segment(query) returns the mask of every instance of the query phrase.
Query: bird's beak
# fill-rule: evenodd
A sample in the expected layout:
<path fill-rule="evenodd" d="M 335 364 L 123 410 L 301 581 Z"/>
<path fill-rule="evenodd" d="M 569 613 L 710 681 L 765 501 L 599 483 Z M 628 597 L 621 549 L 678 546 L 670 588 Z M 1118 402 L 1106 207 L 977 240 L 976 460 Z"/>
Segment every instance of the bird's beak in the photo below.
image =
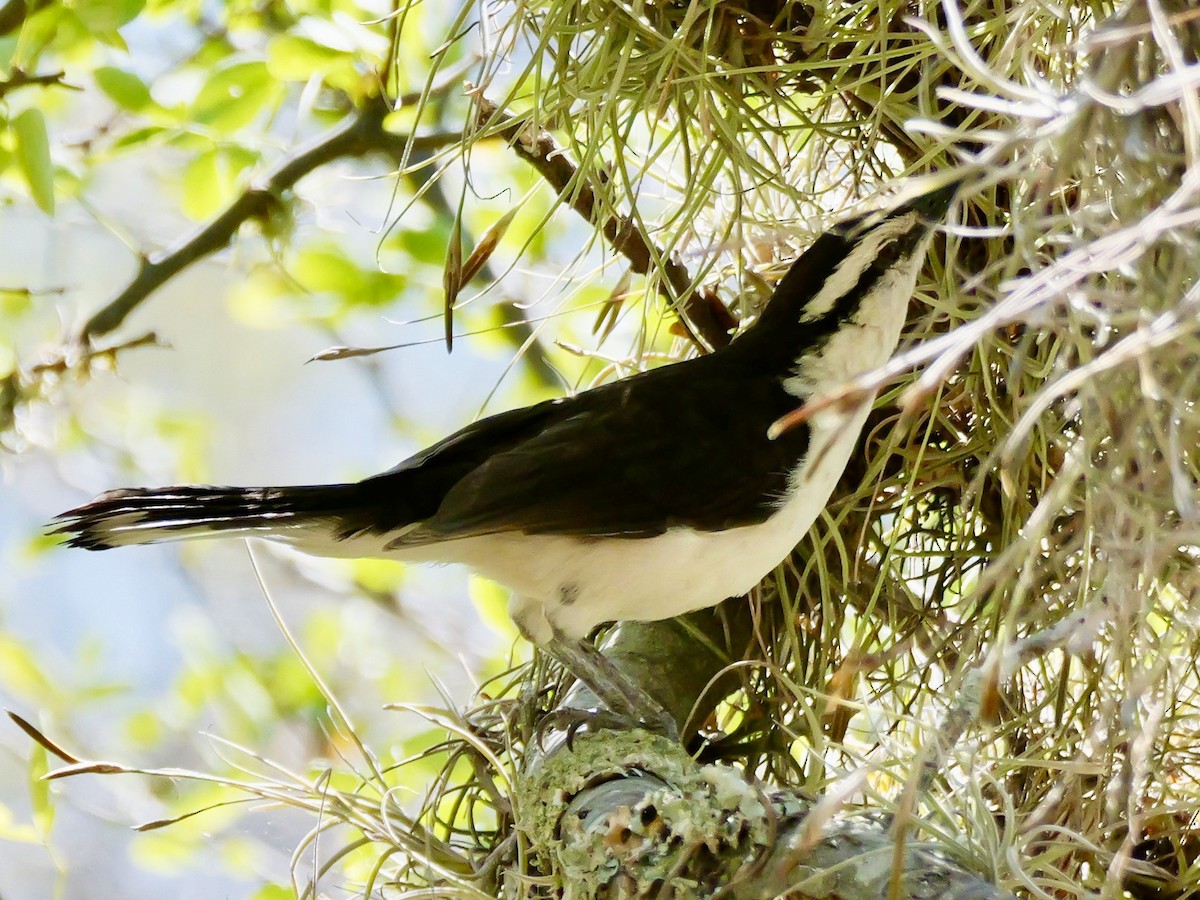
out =
<path fill-rule="evenodd" d="M 957 178 L 950 182 L 918 196 L 908 202 L 909 208 L 921 214 L 923 218 L 939 222 L 943 219 L 963 183 L 963 179 Z"/>

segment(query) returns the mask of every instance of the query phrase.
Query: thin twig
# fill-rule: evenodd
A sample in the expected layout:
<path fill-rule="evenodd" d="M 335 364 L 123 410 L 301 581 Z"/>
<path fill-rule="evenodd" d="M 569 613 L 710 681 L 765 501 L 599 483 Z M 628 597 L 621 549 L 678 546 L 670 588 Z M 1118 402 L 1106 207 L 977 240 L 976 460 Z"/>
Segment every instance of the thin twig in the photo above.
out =
<path fill-rule="evenodd" d="M 384 128 L 384 120 L 392 108 L 386 97 L 375 97 L 335 127 L 296 153 L 285 158 L 254 181 L 216 216 L 164 251 L 141 258 L 137 273 L 111 300 L 89 318 L 77 336 L 84 343 L 118 328 L 132 312 L 163 284 L 189 266 L 228 245 L 243 224 L 254 219 L 264 219 L 281 203 L 283 194 L 311 172 L 339 158 L 365 156 L 373 153 L 400 154 L 406 148 L 429 151 L 461 140 L 461 133 L 441 131 L 419 136 L 392 133 Z"/>
<path fill-rule="evenodd" d="M 78 86 L 67 83 L 62 80 L 66 74 L 63 70 L 35 75 L 29 74 L 19 67 L 14 67 L 7 79 L 0 79 L 0 100 L 21 87 L 36 86 L 48 87 L 55 86 L 75 91 L 82 90 Z"/>
<path fill-rule="evenodd" d="M 718 348 L 729 343 L 732 329 L 738 325 L 737 319 L 720 303 L 707 300 L 694 290 L 686 268 L 657 249 L 631 217 L 610 216 L 597 223 L 597 195 L 591 183 L 579 175 L 579 170 L 562 152 L 549 133 L 500 112 L 496 105 L 482 96 L 477 96 L 479 129 L 502 136 L 513 148 L 519 157 L 534 167 L 580 216 L 599 227 L 615 251 L 628 258 L 635 273 L 646 275 L 657 267 L 664 277 L 657 282 L 659 291 L 677 311 L 693 342 L 703 349 Z"/>
<path fill-rule="evenodd" d="M 944 771 L 948 759 L 967 731 L 982 719 L 991 718 L 990 710 L 998 704 L 998 697 L 1004 686 L 1021 668 L 1055 650 L 1065 649 L 1069 652 L 1080 652 L 1098 632 L 1112 612 L 1102 603 L 1095 603 L 1077 613 L 1006 646 L 998 656 L 990 658 L 966 672 L 953 700 L 927 742 L 910 794 L 921 796 L 930 789 L 936 776 Z"/>

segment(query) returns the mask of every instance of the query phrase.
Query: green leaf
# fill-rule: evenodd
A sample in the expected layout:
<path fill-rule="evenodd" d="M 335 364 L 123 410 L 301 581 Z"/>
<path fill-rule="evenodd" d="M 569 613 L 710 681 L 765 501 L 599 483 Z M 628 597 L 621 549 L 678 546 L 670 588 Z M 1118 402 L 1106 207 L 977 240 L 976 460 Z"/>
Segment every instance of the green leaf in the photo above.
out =
<path fill-rule="evenodd" d="M 30 189 L 31 194 L 37 206 L 49 215 L 54 215 L 54 175 L 45 120 L 40 110 L 29 108 L 20 113 L 11 123 L 15 141 L 15 150 L 19 167 Z"/>
<path fill-rule="evenodd" d="M 444 266 L 450 233 L 449 223 L 440 219 L 429 227 L 410 229 L 401 229 L 396 233 L 395 246 L 416 260 L 436 266 L 440 269 Z"/>
<path fill-rule="evenodd" d="M 363 271 L 336 248 L 328 245 L 323 247 L 309 247 L 299 254 L 292 268 L 292 275 L 308 290 L 314 292 L 328 292 L 338 295 L 356 296 L 364 285 Z"/>
<path fill-rule="evenodd" d="M 114 141 L 112 147 L 117 151 L 134 147 L 163 133 L 165 129 L 160 126 L 146 126 L 127 133 Z"/>
<path fill-rule="evenodd" d="M 264 886 L 254 894 L 251 900 L 291 900 L 295 895 L 292 888 L 274 884 L 269 884 Z"/>
<path fill-rule="evenodd" d="M 154 103 L 148 87 L 136 74 L 113 67 L 102 67 L 95 70 L 94 77 L 101 90 L 121 108 L 134 112 L 142 111 Z"/>
<path fill-rule="evenodd" d="M 267 66 L 272 76 L 282 81 L 307 82 L 315 72 L 324 72 L 339 66 L 353 65 L 348 55 L 316 43 L 309 39 L 293 35 L 285 35 L 272 40 L 267 51 Z"/>
<path fill-rule="evenodd" d="M 408 287 L 408 277 L 399 274 L 377 271 L 364 272 L 363 290 L 361 295 L 348 298 L 356 305 L 363 305 L 380 307 L 393 303 L 402 292 Z"/>
<path fill-rule="evenodd" d="M 326 706 L 325 699 L 300 660 L 289 650 L 270 660 L 260 660 L 255 663 L 262 675 L 264 683 L 269 690 L 277 713 L 283 718 L 291 718 L 300 715 L 311 718 L 319 716 Z"/>
<path fill-rule="evenodd" d="M 235 147 L 213 148 L 197 156 L 186 168 L 184 173 L 182 206 L 184 213 L 196 219 L 202 219 L 214 214 L 231 200 L 239 188 L 241 173 L 259 158 L 251 151 Z"/>
<path fill-rule="evenodd" d="M 50 782 L 42 778 L 49 770 L 48 754 L 44 747 L 36 744 L 31 750 L 29 772 L 29 787 L 34 826 L 43 837 L 48 837 L 53 827 L 55 812 L 50 793 Z"/>
<path fill-rule="evenodd" d="M 0 840 L 27 843 L 42 843 L 44 839 L 32 826 L 24 824 L 17 824 L 9 807 L 0 803 Z"/>
<path fill-rule="evenodd" d="M 304 249 L 298 254 L 290 270 L 296 281 L 313 294 L 327 294 L 340 301 L 340 306 L 330 313 L 337 314 L 350 307 L 383 306 L 393 302 L 408 282 L 405 276 L 363 268 L 351 259 L 335 244 L 324 243 Z"/>
<path fill-rule="evenodd" d="M 73 7 L 75 12 L 92 33 L 102 34 L 115 31 L 136 18 L 145 6 L 145 0 L 75 0 Z"/>
<path fill-rule="evenodd" d="M 265 62 L 254 61 L 233 64 L 217 70 L 200 90 L 193 104 L 192 115 L 196 122 L 213 128 L 232 131 L 250 124 L 264 107 L 281 95 L 281 87 L 271 76 Z"/>
<path fill-rule="evenodd" d="M 182 208 L 184 213 L 194 219 L 203 219 L 221 207 L 220 186 L 220 154 L 216 148 L 196 156 L 187 166 L 183 174 L 183 187 Z"/>
<path fill-rule="evenodd" d="M 22 67 L 27 71 L 35 71 L 39 56 L 53 40 L 56 52 L 70 48 L 72 28 L 67 27 L 66 40 L 59 34 L 60 28 L 77 18 L 60 4 L 52 3 L 27 17 L 19 31 L 19 38 L 12 50 L 11 56 L 5 60 L 5 68 L 12 66 Z"/>
<path fill-rule="evenodd" d="M 14 638 L 0 633 L 0 683 L 6 687 L 8 695 L 15 695 L 42 700 L 54 696 L 54 689 L 50 680 L 42 671 L 34 654 L 30 648 Z"/>

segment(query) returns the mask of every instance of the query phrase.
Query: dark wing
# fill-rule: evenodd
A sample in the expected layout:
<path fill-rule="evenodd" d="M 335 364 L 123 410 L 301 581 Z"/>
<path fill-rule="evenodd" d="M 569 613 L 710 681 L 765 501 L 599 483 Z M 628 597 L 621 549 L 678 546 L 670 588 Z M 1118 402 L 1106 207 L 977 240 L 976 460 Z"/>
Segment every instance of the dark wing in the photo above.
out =
<path fill-rule="evenodd" d="M 420 543 L 505 531 L 586 536 L 650 537 L 678 524 L 709 531 L 759 522 L 768 517 L 787 488 L 787 477 L 808 444 L 803 427 L 775 442 L 765 439 L 769 424 L 795 404 L 776 383 L 716 367 L 709 378 L 708 357 L 629 378 L 565 400 L 520 439 L 483 459 L 448 489 L 436 512 L 398 543 Z M 422 464 L 436 463 L 437 452 Z"/>
<path fill-rule="evenodd" d="M 384 534 L 404 530 L 435 515 L 448 492 L 461 480 L 493 455 L 521 445 L 564 416 L 563 406 L 572 403 L 571 399 L 548 401 L 494 415 L 467 426 L 405 460 L 390 470 L 354 484 L 354 497 L 337 518 L 338 535 L 343 538 L 362 533 Z"/>

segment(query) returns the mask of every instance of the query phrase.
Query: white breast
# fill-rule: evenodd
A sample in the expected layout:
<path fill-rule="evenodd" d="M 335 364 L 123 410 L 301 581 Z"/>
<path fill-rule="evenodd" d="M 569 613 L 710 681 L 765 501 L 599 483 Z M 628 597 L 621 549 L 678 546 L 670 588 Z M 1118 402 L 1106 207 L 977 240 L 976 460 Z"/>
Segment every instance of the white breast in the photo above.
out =
<path fill-rule="evenodd" d="M 382 556 L 410 562 L 462 563 L 514 591 L 509 612 L 526 637 L 541 644 L 550 638 L 552 625 L 570 637 L 583 637 L 601 622 L 624 620 L 656 620 L 715 605 L 726 598 L 748 592 L 792 551 L 823 509 L 846 464 L 869 409 L 869 403 L 845 414 L 828 409 L 815 418 L 807 461 L 791 474 L 788 494 L 775 513 L 762 523 L 712 533 L 678 526 L 657 537 L 630 539 L 604 538 L 596 539 L 516 533 L 493 534 L 426 545 L 384 549 L 386 538 L 363 536 L 331 543 L 323 533 L 296 532 L 272 537 L 289 540 L 306 552 L 334 556 Z"/>
<path fill-rule="evenodd" d="M 551 535 L 495 534 L 420 546 L 384 549 L 389 538 L 360 537 L 328 547 L 318 535 L 296 535 L 293 539 L 303 550 L 330 555 L 381 556 L 416 562 L 463 563 L 514 591 L 509 610 L 518 626 L 534 642 L 549 640 L 552 626 L 572 637 L 582 637 L 602 622 L 622 620 L 657 620 L 708 607 L 751 590 L 794 549 L 823 509 L 852 452 L 871 405 L 870 399 L 852 409 L 825 408 L 810 419 L 810 452 L 789 478 L 789 492 L 772 516 L 763 523 L 710 533 L 679 526 L 658 537 L 630 539 L 589 539 Z M 910 266 L 893 269 L 863 301 L 855 318 L 827 341 L 818 355 L 801 357 L 784 386 L 801 403 L 885 362 L 894 352 L 924 248 Z"/>
<path fill-rule="evenodd" d="M 802 467 L 793 474 L 788 498 L 770 518 L 759 524 L 709 533 L 680 526 L 654 538 L 589 540 L 563 536 L 507 534 L 471 538 L 401 551 L 399 558 L 462 562 L 514 591 L 509 611 L 519 628 L 534 641 L 543 642 L 550 637 L 551 624 L 571 637 L 582 637 L 602 622 L 618 620 L 656 620 L 715 605 L 728 597 L 747 593 L 790 553 L 821 512 L 848 459 L 869 408 L 865 406 L 847 416 L 827 417 L 813 442 L 815 464 Z"/>
<path fill-rule="evenodd" d="M 818 517 L 846 466 L 871 405 L 869 399 L 853 409 L 825 409 L 811 419 L 810 453 L 791 476 L 789 493 L 773 516 L 759 524 L 710 533 L 679 526 L 658 537 L 635 539 L 584 539 L 556 536 L 490 535 L 400 551 L 400 558 L 461 562 L 515 591 L 509 610 L 518 626 L 532 641 L 548 640 L 552 625 L 571 637 L 582 637 L 603 621 L 656 620 L 715 605 L 726 598 L 748 592 L 787 557 Z M 784 385 L 801 402 L 884 363 L 896 348 L 920 258 L 906 271 L 896 271 L 881 280 L 863 302 L 853 322 L 832 336 L 818 356 L 798 358 L 795 373 Z"/>

